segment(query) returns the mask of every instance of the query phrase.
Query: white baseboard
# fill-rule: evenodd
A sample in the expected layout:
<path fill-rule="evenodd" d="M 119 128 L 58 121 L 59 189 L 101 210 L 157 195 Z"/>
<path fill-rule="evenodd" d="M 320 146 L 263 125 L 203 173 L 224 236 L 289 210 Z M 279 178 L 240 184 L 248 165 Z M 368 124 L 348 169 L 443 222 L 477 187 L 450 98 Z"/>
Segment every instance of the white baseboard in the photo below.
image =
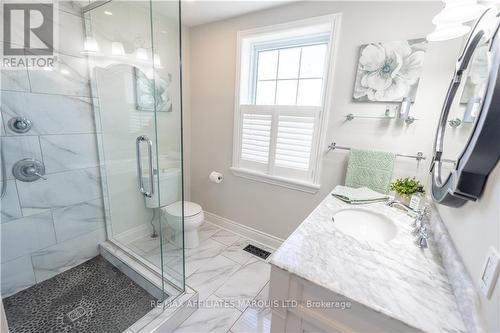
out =
<path fill-rule="evenodd" d="M 205 211 L 205 220 L 214 224 L 222 228 L 245 237 L 256 241 L 273 249 L 277 249 L 284 241 L 283 239 L 268 234 L 253 228 L 244 225 L 228 219 L 209 212 Z"/>

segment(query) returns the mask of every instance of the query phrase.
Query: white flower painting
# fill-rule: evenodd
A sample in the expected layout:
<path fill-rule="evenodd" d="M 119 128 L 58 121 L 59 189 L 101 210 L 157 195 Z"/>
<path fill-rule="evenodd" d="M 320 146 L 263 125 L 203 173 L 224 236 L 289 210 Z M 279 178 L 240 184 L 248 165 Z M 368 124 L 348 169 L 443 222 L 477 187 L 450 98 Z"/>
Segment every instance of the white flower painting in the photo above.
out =
<path fill-rule="evenodd" d="M 398 102 L 407 97 L 414 101 L 424 61 L 424 58 L 427 46 L 427 41 L 423 38 L 404 41 L 373 43 L 360 46 L 360 54 L 353 96 L 354 101 L 363 102 Z"/>

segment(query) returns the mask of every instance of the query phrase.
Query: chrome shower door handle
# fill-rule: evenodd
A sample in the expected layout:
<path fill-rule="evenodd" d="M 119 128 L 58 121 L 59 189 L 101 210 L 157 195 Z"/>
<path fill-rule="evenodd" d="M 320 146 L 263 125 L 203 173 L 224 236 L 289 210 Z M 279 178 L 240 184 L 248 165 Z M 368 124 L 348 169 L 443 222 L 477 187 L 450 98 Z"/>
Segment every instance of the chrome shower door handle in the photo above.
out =
<path fill-rule="evenodd" d="M 152 142 L 147 136 L 143 135 L 137 137 L 136 142 L 137 171 L 138 175 L 138 184 L 139 190 L 143 195 L 147 197 L 151 197 L 154 193 L 154 176 L 153 161 Z M 148 146 L 148 168 L 150 184 L 150 188 L 149 191 L 145 190 L 142 170 L 141 155 L 141 142 L 146 142 Z"/>

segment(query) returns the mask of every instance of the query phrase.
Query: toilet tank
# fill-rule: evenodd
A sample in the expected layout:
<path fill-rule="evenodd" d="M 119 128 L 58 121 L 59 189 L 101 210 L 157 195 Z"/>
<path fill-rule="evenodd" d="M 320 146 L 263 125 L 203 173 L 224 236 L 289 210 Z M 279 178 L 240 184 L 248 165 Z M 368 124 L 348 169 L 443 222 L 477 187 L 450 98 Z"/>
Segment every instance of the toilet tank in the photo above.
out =
<path fill-rule="evenodd" d="M 159 199 L 158 196 L 158 190 L 149 198 L 145 196 L 145 204 L 147 208 L 154 208 L 163 207 L 171 204 L 177 201 L 181 200 L 181 170 L 178 168 L 171 168 L 167 169 L 163 169 L 159 172 L 158 176 L 159 186 Z M 144 177 L 144 182 L 148 181 L 148 177 Z"/>

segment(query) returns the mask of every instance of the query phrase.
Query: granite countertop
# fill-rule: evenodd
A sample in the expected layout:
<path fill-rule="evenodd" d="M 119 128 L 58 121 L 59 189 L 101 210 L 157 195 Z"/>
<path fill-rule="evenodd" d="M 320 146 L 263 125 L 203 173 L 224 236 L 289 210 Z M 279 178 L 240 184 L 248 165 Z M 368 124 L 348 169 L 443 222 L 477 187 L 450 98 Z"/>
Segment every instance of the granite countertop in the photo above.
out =
<path fill-rule="evenodd" d="M 442 264 L 441 258 L 431 241 L 428 249 L 421 249 L 414 245 L 410 226 L 413 220 L 404 211 L 379 203 L 352 206 L 341 201 L 329 194 L 272 256 L 270 263 L 318 285 L 405 323 L 417 329 L 429 332 L 466 332 L 453 292 Z M 398 228 L 396 236 L 387 243 L 361 241 L 343 233 L 337 229 L 331 219 L 336 211 L 354 207 L 378 212 L 392 218 Z"/>

